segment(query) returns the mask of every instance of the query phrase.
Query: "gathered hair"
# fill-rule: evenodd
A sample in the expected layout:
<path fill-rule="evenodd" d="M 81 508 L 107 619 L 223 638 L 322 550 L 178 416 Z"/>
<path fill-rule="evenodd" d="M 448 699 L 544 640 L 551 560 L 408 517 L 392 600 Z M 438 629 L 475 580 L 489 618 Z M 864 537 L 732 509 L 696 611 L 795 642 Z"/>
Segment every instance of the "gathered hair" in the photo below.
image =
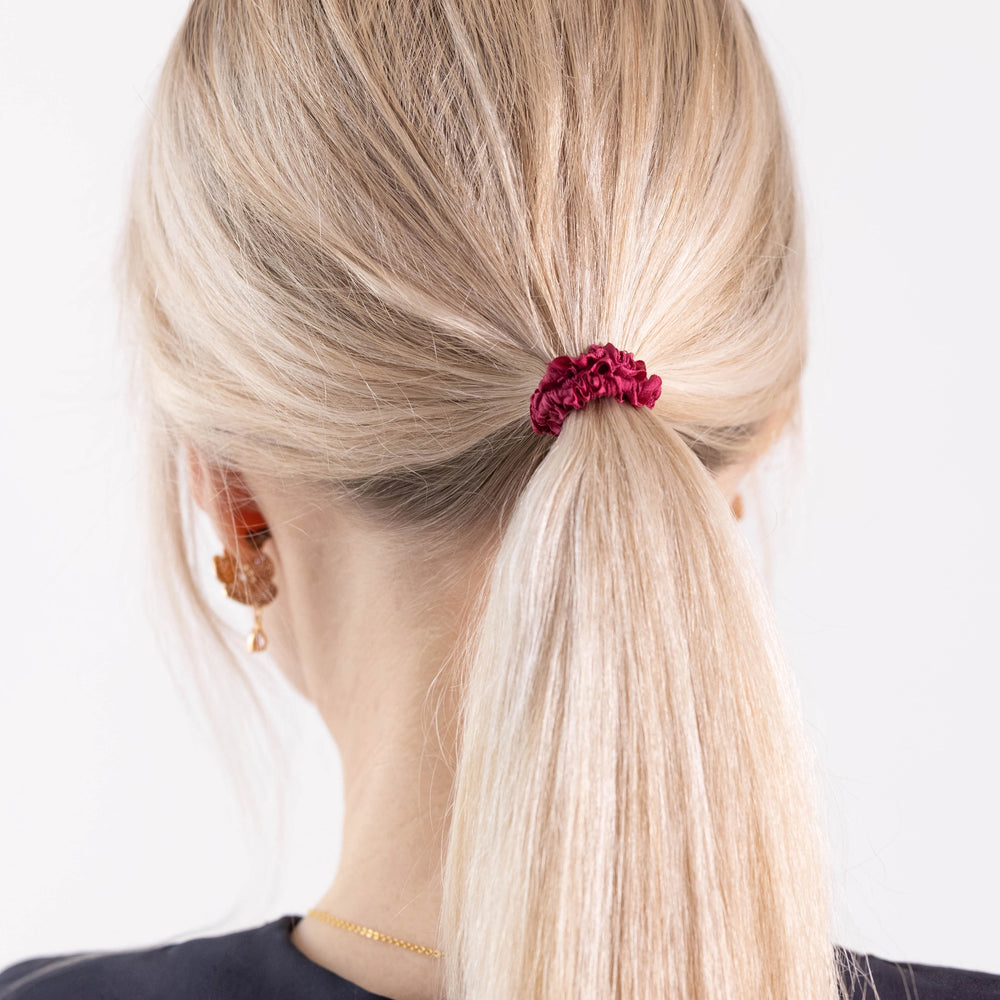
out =
<path fill-rule="evenodd" d="M 163 68 L 134 179 L 125 242 L 126 283 L 177 568 L 192 587 L 176 468 L 186 446 L 234 469 L 258 470 L 351 505 L 424 555 L 494 537 L 493 566 L 455 670 L 461 702 L 440 931 L 447 1000 L 831 1000 L 839 993 L 824 843 L 798 706 L 766 596 L 715 475 L 755 454 L 796 414 L 806 350 L 802 232 L 792 154 L 774 81 L 746 10 L 734 0 L 194 0 Z M 551 358 L 611 340 L 663 380 L 654 409 L 598 400 L 569 416 L 558 438 L 531 430 L 528 403 Z"/>

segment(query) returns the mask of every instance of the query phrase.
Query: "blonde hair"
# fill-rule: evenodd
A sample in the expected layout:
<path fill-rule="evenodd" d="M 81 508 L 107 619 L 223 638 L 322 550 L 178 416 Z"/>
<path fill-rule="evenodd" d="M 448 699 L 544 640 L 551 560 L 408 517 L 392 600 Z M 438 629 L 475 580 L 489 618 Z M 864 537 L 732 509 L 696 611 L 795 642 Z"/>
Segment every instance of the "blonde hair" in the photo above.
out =
<path fill-rule="evenodd" d="M 261 470 L 351 503 L 424 553 L 468 544 L 492 530 L 497 554 L 475 627 L 457 659 L 461 688 L 460 735 L 441 928 L 449 1000 L 553 998 L 832 998 L 838 991 L 825 859 L 805 740 L 768 602 L 713 474 L 759 451 L 774 420 L 794 416 L 806 350 L 802 237 L 790 150 L 775 85 L 747 13 L 735 0 L 312 0 L 195 0 L 167 58 L 135 177 L 126 241 L 127 277 L 176 557 L 190 584 L 175 463 L 184 444 L 235 468 Z M 642 359 L 664 384 L 652 411 L 601 400 L 570 416 L 558 438 L 532 432 L 527 404 L 550 358 L 608 341 Z"/>

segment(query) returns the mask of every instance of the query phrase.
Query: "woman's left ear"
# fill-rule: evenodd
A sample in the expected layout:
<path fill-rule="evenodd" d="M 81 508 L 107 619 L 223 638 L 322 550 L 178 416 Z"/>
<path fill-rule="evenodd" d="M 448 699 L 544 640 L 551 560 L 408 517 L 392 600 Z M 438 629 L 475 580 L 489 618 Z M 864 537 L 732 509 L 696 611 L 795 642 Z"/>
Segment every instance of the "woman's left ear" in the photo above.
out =
<path fill-rule="evenodd" d="M 187 468 L 190 488 L 196 504 L 207 513 L 224 548 L 245 559 L 249 559 L 271 535 L 269 525 L 255 498 L 238 470 L 211 462 L 194 449 L 187 449 Z"/>

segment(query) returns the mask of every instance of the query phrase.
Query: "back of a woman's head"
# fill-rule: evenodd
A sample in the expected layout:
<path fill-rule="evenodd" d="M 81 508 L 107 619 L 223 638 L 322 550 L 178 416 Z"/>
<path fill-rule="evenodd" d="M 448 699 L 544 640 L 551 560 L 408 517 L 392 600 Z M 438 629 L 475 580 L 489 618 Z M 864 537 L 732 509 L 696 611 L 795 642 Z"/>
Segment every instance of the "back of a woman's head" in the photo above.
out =
<path fill-rule="evenodd" d="M 479 624 L 462 661 L 462 720 L 442 928 L 450 997 L 831 997 L 835 987 L 822 854 L 798 721 L 767 606 L 713 474 L 760 449 L 762 437 L 794 412 L 805 354 L 802 260 L 793 168 L 772 78 L 746 12 L 730 0 L 364 0 L 196 0 L 168 57 L 135 181 L 127 244 L 128 287 L 164 470 L 187 445 L 232 468 L 267 471 L 318 496 L 345 498 L 419 550 L 438 550 L 493 531 L 500 544 Z M 608 341 L 636 355 L 663 383 L 652 411 L 601 401 L 570 417 L 558 438 L 533 432 L 527 404 L 550 359 Z M 179 494 L 164 481 L 179 531 Z"/>

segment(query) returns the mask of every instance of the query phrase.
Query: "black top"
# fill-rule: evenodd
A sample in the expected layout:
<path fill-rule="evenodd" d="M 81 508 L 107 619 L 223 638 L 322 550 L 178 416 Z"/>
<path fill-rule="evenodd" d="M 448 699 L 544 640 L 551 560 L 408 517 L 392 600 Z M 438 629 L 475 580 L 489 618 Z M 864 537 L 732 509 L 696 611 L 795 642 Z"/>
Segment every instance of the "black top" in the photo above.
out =
<path fill-rule="evenodd" d="M 118 952 L 97 952 L 35 958 L 20 962 L 0 972 L 0 1000 L 277 1000 L 383 1000 L 310 960 L 291 942 L 290 933 L 302 916 L 289 914 L 257 927 L 222 935 L 196 938 L 176 944 Z M 1000 1000 L 1000 975 L 891 962 L 871 956 L 853 955 L 870 974 L 882 1000 Z M 850 1000 L 865 1000 L 875 997 L 870 985 L 858 984 Z"/>

